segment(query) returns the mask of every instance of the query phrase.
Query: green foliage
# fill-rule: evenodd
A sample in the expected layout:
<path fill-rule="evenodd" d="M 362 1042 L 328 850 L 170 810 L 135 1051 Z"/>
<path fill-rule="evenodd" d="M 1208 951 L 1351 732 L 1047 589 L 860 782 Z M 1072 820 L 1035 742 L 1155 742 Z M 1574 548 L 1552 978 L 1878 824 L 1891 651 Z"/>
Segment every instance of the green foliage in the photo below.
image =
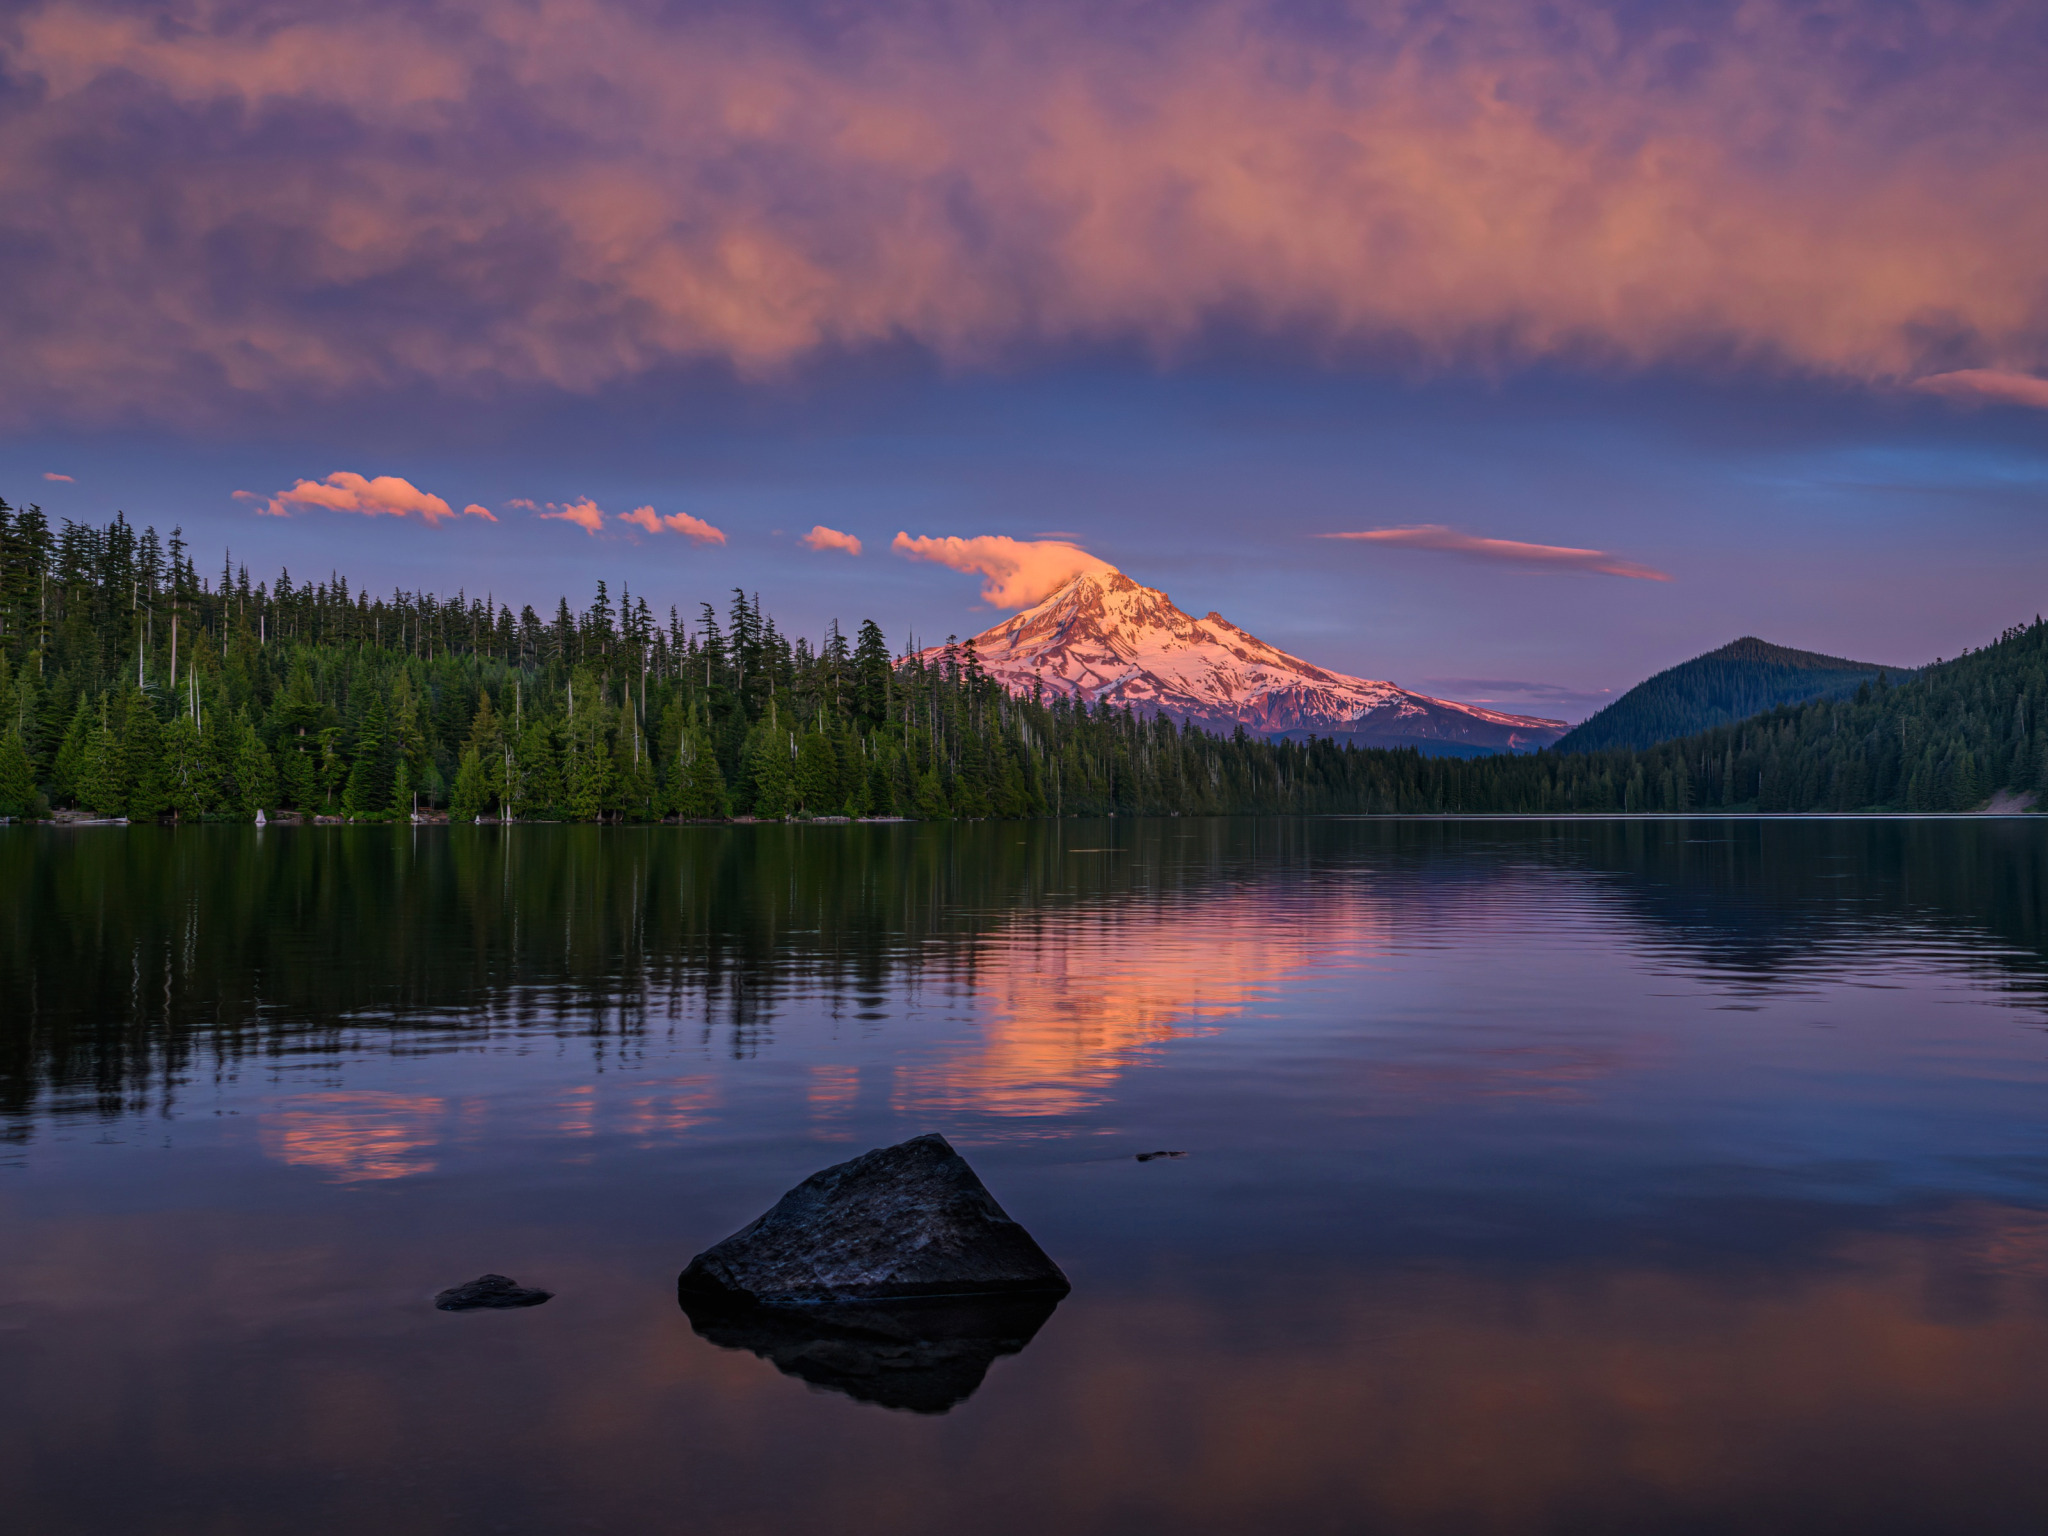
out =
<path fill-rule="evenodd" d="M 678 743 L 679 768 L 670 804 L 674 813 L 686 819 L 706 819 L 724 817 L 729 809 L 726 783 L 708 730 L 700 726 L 695 732 L 685 735 Z"/>
<path fill-rule="evenodd" d="M 32 764 L 18 730 L 0 736 L 0 816 L 18 817 L 31 814 L 35 806 L 37 791 Z"/>

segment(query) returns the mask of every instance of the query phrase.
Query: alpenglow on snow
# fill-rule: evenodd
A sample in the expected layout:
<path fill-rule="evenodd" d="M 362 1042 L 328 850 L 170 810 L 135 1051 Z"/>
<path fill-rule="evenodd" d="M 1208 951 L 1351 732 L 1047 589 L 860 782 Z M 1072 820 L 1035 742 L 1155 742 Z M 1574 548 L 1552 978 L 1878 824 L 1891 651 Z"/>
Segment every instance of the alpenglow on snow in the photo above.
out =
<path fill-rule="evenodd" d="M 981 668 L 1013 693 L 1109 702 L 1227 733 L 1240 725 L 1253 734 L 1334 736 L 1373 746 L 1449 744 L 1485 750 L 1534 750 L 1556 741 L 1567 729 L 1564 721 L 1510 714 L 1422 695 L 1389 682 L 1364 679 L 1320 668 L 1250 635 L 1212 611 L 1199 621 L 1177 607 L 1167 595 L 1112 568 L 1079 574 L 1042 601 L 971 638 Z M 927 665 L 943 658 L 943 647 L 920 652 Z"/>

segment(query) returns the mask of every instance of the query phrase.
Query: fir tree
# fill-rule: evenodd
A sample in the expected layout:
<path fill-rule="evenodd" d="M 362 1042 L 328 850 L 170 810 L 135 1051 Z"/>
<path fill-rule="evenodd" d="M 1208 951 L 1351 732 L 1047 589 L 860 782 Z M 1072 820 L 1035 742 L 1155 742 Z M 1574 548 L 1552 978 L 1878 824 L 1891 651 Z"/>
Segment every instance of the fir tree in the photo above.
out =
<path fill-rule="evenodd" d="M 36 810 L 38 795 L 32 765 L 18 730 L 11 730 L 0 736 L 0 816 L 19 817 L 30 815 Z"/>
<path fill-rule="evenodd" d="M 384 815 L 390 801 L 392 774 L 391 752 L 386 736 L 388 718 L 382 694 L 374 694 L 357 730 L 355 749 L 343 801 L 345 813 L 356 819 L 376 819 Z"/>

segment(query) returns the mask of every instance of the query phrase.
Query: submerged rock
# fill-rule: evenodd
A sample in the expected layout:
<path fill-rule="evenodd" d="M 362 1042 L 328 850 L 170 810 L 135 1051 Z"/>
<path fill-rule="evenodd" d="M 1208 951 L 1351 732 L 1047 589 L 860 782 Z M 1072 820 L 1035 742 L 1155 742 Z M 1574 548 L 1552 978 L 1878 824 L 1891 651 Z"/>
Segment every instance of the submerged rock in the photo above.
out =
<path fill-rule="evenodd" d="M 1070 1282 L 1025 1230 L 1002 1210 L 973 1171 L 939 1134 L 927 1134 L 823 1170 L 796 1186 L 762 1217 L 694 1258 L 678 1279 L 679 1293 L 784 1306 L 837 1302 L 1031 1293 L 1064 1295 Z"/>
<path fill-rule="evenodd" d="M 434 1298 L 435 1307 L 442 1310 L 467 1310 L 483 1308 L 513 1308 L 537 1305 L 550 1299 L 554 1293 L 544 1289 L 521 1287 L 508 1277 L 487 1273 L 476 1280 L 440 1291 Z"/>
<path fill-rule="evenodd" d="M 1022 1351 L 1060 1302 L 1058 1293 L 1032 1293 L 848 1304 L 765 1305 L 685 1290 L 680 1299 L 695 1331 L 716 1346 L 755 1353 L 780 1371 L 814 1386 L 887 1408 L 927 1414 L 943 1414 L 977 1390 L 995 1359 Z"/>

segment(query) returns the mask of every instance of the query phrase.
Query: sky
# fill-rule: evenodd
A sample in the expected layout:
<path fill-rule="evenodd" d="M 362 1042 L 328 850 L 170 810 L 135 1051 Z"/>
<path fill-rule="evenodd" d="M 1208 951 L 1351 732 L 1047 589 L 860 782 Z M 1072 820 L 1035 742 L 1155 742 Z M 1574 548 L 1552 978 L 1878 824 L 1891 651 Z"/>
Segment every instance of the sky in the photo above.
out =
<path fill-rule="evenodd" d="M 1743 0 L 1739 3 L 1253 3 L 529 0 L 63 4 L 15 5 L 0 23 L 0 495 L 69 518 L 181 525 L 207 565 L 473 593 L 544 607 L 605 582 L 688 613 L 742 585 L 796 632 L 873 617 L 900 645 L 981 630 L 1084 561 L 1100 560 L 1321 664 L 1451 697 L 1576 719 L 1652 672 L 1741 635 L 1905 666 L 1983 643 L 2048 602 L 2048 10 L 2037 3 Z"/>

